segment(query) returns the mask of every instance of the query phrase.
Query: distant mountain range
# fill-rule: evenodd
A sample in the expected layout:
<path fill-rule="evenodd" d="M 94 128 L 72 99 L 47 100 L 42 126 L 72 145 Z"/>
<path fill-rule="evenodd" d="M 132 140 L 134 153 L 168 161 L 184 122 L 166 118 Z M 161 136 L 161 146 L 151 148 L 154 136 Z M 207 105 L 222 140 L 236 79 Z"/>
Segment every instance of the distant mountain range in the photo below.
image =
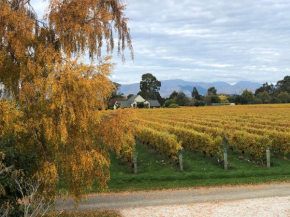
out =
<path fill-rule="evenodd" d="M 233 85 L 231 85 L 225 82 L 215 82 L 211 83 L 201 82 L 193 82 L 178 79 L 174 80 L 167 80 L 161 81 L 161 86 L 160 93 L 162 97 L 168 97 L 173 91 L 177 91 L 177 92 L 181 91 L 185 93 L 187 96 L 191 96 L 191 93 L 193 89 L 193 87 L 196 87 L 199 93 L 199 94 L 204 95 L 207 93 L 207 89 L 213 86 L 217 89 L 217 93 L 222 94 L 220 93 L 229 94 L 240 94 L 246 89 L 250 90 L 254 92 L 258 88 L 262 86 L 262 84 L 254 82 L 246 81 L 240 81 Z M 122 92 L 126 96 L 130 94 L 137 94 L 140 90 L 140 85 L 139 83 L 136 83 L 132 84 L 122 85 L 119 90 L 119 92 Z"/>

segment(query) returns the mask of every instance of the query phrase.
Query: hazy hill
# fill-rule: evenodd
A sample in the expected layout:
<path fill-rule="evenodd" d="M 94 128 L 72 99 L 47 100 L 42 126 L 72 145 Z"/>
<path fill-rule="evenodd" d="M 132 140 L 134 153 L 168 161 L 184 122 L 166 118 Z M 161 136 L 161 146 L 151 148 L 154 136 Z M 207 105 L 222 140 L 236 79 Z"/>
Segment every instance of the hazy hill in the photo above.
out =
<path fill-rule="evenodd" d="M 168 97 L 174 90 L 177 91 L 183 91 L 186 95 L 191 96 L 191 94 L 193 87 L 196 87 L 200 94 L 203 95 L 207 93 L 207 89 L 210 87 L 214 86 L 217 90 L 218 93 L 233 94 L 241 94 L 244 89 L 247 89 L 253 91 L 253 92 L 258 88 L 262 86 L 262 84 L 254 82 L 246 81 L 241 81 L 233 85 L 231 85 L 225 82 L 215 82 L 211 83 L 201 82 L 193 82 L 177 79 L 175 80 L 167 80 L 161 81 L 162 86 L 161 87 L 160 94 L 164 97 Z M 119 91 L 123 93 L 126 96 L 130 94 L 137 94 L 140 90 L 140 84 L 138 83 L 134 83 L 136 84 L 132 84 L 122 85 Z"/>

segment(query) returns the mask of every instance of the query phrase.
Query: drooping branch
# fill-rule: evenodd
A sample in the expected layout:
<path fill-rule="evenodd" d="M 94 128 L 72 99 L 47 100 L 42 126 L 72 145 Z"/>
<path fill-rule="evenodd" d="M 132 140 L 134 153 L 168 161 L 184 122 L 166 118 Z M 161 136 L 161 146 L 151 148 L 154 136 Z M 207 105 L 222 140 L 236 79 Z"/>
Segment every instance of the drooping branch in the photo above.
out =
<path fill-rule="evenodd" d="M 114 41 L 115 33 L 117 34 L 118 42 L 118 54 L 123 56 L 125 48 L 127 47 L 131 53 L 132 60 L 134 57 L 131 39 L 130 30 L 128 26 L 127 27 L 128 18 L 124 16 L 125 5 L 124 5 L 118 0 L 71 0 L 67 1 L 57 0 L 51 0 L 50 2 L 48 15 L 46 15 L 50 28 L 54 30 L 66 55 L 79 54 L 83 54 L 87 50 L 92 60 L 96 57 L 101 57 L 101 50 L 104 40 L 107 44 L 107 52 L 112 52 L 114 48 Z"/>

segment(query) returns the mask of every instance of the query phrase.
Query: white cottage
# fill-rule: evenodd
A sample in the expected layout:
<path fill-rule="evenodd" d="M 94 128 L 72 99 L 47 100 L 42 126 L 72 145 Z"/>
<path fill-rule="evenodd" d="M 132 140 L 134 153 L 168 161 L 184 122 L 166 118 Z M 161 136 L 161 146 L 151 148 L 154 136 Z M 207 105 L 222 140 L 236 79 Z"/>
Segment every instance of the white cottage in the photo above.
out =
<path fill-rule="evenodd" d="M 122 101 L 116 101 L 114 105 L 114 109 L 116 109 L 120 107 L 121 105 L 124 108 L 130 108 L 128 107 L 136 108 L 139 102 L 140 103 L 144 103 L 145 106 L 149 108 L 160 108 L 161 106 L 158 100 L 146 100 L 142 97 L 139 95 L 132 95 L 128 100 Z"/>

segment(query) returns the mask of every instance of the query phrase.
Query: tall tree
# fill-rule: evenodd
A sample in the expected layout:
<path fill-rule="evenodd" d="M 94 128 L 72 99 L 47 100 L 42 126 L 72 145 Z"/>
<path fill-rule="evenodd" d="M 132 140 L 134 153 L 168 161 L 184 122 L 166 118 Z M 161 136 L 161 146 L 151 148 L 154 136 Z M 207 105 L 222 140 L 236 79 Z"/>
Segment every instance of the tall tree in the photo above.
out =
<path fill-rule="evenodd" d="M 133 96 L 135 95 L 133 94 L 129 94 L 127 97 L 127 99 L 129 99 Z"/>
<path fill-rule="evenodd" d="M 116 102 L 116 101 L 120 100 L 124 100 L 125 98 L 124 94 L 120 92 L 119 91 L 119 90 L 121 86 L 121 84 L 114 82 L 113 81 L 114 88 L 111 94 L 111 96 L 108 101 L 108 107 L 109 109 L 113 109 Z"/>
<path fill-rule="evenodd" d="M 113 81 L 114 88 L 112 92 L 111 99 L 114 98 L 123 98 L 124 96 L 124 94 L 120 92 L 119 91 L 119 90 L 121 86 L 121 84 L 114 82 Z"/>
<path fill-rule="evenodd" d="M 285 76 L 284 79 L 277 82 L 277 86 L 280 93 L 283 92 L 288 92 L 286 93 L 290 94 L 290 76 Z"/>
<path fill-rule="evenodd" d="M 199 93 L 196 87 L 194 87 L 192 93 L 192 98 L 196 99 L 197 100 L 201 100 L 201 95 L 199 95 Z"/>
<path fill-rule="evenodd" d="M 268 84 L 267 82 L 263 84 L 263 86 L 257 89 L 256 88 L 255 95 L 259 95 L 257 94 L 262 93 L 265 91 L 270 95 L 273 95 L 275 92 L 275 86 L 272 84 Z"/>
<path fill-rule="evenodd" d="M 140 92 L 137 94 L 140 95 L 146 99 L 150 99 L 157 100 L 161 98 L 159 91 L 161 86 L 161 82 L 156 79 L 156 77 L 149 73 L 142 75 L 142 79 L 140 82 Z"/>
<path fill-rule="evenodd" d="M 212 95 L 216 95 L 217 93 L 217 91 L 215 87 L 210 87 L 207 92 L 207 95 L 211 96 Z"/>
<path fill-rule="evenodd" d="M 183 92 L 179 92 L 177 96 L 174 98 L 176 101 L 178 105 L 183 106 L 187 105 L 189 103 L 189 99 L 188 98 Z"/>
<path fill-rule="evenodd" d="M 70 189 L 72 194 L 78 197 L 92 186 L 95 179 L 100 186 L 104 186 L 109 177 L 109 149 L 115 150 L 119 155 L 126 152 L 120 151 L 127 145 L 132 147 L 135 143 L 124 112 L 104 115 L 98 110 L 106 107 L 106 101 L 111 95 L 114 86 L 109 78 L 114 65 L 110 63 L 110 57 L 102 57 L 101 48 L 106 42 L 107 54 L 111 54 L 115 46 L 114 37 L 118 38 L 118 54 L 124 58 L 124 48 L 129 47 L 133 58 L 133 53 L 127 19 L 123 13 L 125 7 L 120 0 L 50 0 L 45 20 L 39 20 L 35 11 L 31 6 L 30 0 L 0 0 L 0 82 L 4 87 L 5 94 L 10 101 L 4 99 L 0 100 L 0 141 L 6 136 L 13 135 L 15 139 L 14 149 L 29 151 L 35 155 L 37 160 L 27 176 L 36 177 L 42 180 L 41 189 L 48 194 L 53 195 L 59 178 L 59 173 L 62 173 L 63 180 Z M 79 59 L 87 53 L 91 60 L 91 64 L 82 64 Z M 6 167 L 13 166 L 16 170 L 17 165 L 7 165 L 7 161 L 3 158 L 0 163 L 0 170 Z M 118 125 L 118 122 L 124 122 L 113 129 L 111 125 Z M 0 195 L 6 190 L 1 190 Z"/>
<path fill-rule="evenodd" d="M 177 104 L 181 106 L 185 106 L 185 105 L 189 104 L 189 99 L 183 92 L 179 92 L 173 91 L 168 100 L 166 101 L 165 102 L 165 107 L 167 107 L 171 104 Z"/>
<path fill-rule="evenodd" d="M 257 98 L 261 99 L 263 103 L 265 103 L 270 102 L 271 98 L 268 92 L 266 91 L 259 93 L 255 96 L 257 96 Z"/>
<path fill-rule="evenodd" d="M 178 96 L 178 92 L 176 91 L 174 91 L 170 94 L 169 99 L 173 99 L 177 97 Z"/>
<path fill-rule="evenodd" d="M 251 92 L 253 91 L 250 91 L 246 89 L 245 89 L 242 94 L 241 97 L 241 103 L 244 104 L 249 104 L 253 103 L 254 97 L 253 93 Z"/>

